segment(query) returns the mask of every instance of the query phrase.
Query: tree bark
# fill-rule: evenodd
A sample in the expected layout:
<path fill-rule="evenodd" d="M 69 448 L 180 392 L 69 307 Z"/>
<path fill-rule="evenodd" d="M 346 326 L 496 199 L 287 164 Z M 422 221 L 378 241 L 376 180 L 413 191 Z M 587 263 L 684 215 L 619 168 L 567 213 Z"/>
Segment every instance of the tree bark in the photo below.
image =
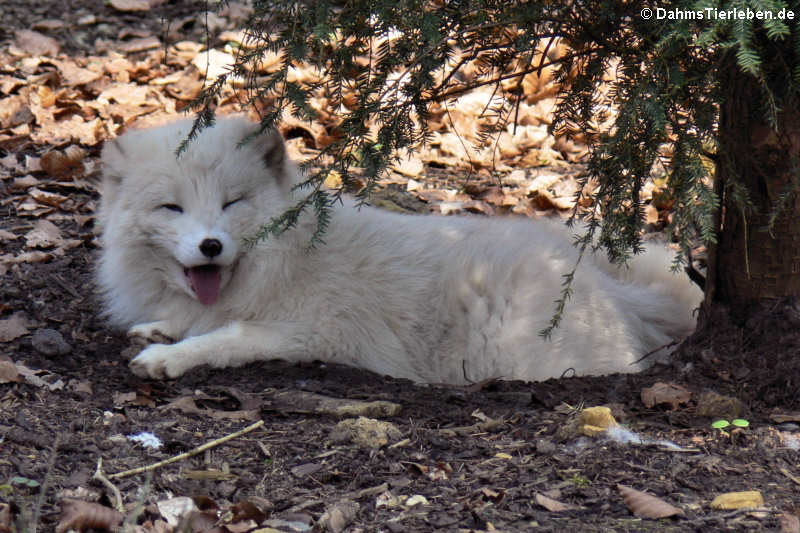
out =
<path fill-rule="evenodd" d="M 791 108 L 779 113 L 777 132 L 767 123 L 766 113 L 762 108 L 763 92 L 756 79 L 742 73 L 732 60 L 721 76 L 721 88 L 724 97 L 720 111 L 718 160 L 716 166 L 716 189 L 722 193 L 718 243 L 709 250 L 709 273 L 705 305 L 706 314 L 717 304 L 726 305 L 734 315 L 746 320 L 749 310 L 766 301 L 782 300 L 800 295 L 800 195 L 795 191 L 800 180 L 798 162 L 800 151 L 800 114 Z"/>

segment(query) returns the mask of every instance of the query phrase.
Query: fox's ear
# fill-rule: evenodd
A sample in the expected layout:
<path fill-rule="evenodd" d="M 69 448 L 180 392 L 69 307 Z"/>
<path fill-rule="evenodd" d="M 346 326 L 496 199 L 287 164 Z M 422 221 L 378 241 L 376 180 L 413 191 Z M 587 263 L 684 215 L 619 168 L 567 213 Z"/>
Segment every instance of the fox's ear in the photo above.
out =
<path fill-rule="evenodd" d="M 284 139 L 277 129 L 271 128 L 262 134 L 264 151 L 263 154 L 263 159 L 267 168 L 274 172 L 277 178 L 281 181 L 289 178 L 286 176 L 287 170 L 287 153 Z"/>
<path fill-rule="evenodd" d="M 124 163 L 127 158 L 127 155 L 119 138 L 104 144 L 101 154 L 102 168 L 102 180 L 101 184 L 103 197 L 110 198 L 119 187 L 123 179 L 122 170 L 125 167 Z"/>

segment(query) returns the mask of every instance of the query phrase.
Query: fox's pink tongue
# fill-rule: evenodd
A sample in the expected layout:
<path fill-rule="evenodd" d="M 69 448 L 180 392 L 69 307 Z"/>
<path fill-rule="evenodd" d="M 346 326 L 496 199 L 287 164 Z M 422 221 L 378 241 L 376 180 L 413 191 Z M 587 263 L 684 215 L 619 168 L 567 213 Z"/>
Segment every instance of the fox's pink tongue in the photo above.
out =
<path fill-rule="evenodd" d="M 202 265 L 204 266 L 193 267 L 186 269 L 191 285 L 201 303 L 208 306 L 214 304 L 217 300 L 219 296 L 221 281 L 221 270 L 219 266 L 213 265 Z"/>

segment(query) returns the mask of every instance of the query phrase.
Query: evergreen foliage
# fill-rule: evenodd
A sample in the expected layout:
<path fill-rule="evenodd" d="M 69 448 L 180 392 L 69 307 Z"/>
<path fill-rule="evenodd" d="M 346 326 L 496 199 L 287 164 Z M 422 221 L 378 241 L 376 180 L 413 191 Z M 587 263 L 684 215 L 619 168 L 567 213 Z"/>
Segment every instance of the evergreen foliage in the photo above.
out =
<path fill-rule="evenodd" d="M 343 110 L 337 139 L 308 165 L 307 198 L 265 227 L 262 237 L 292 227 L 305 209 L 312 208 L 323 224 L 315 238 L 322 238 L 327 209 L 340 193 L 327 193 L 320 185 L 331 170 L 339 173 L 346 187 L 356 182 L 355 168 L 368 181 L 361 197 L 368 195 L 377 176 L 397 158 L 398 150 L 412 150 L 429 139 L 428 118 L 431 104 L 445 104 L 476 86 L 491 85 L 499 97 L 483 112 L 482 142 L 490 145 L 493 135 L 513 122 L 523 76 L 555 64 L 562 89 L 552 127 L 559 135 L 588 134 L 592 146 L 584 182 L 597 183 L 592 202 L 576 203 L 574 218 L 585 222 L 587 230 L 577 243 L 581 250 L 603 247 L 614 262 L 621 262 L 640 249 L 639 231 L 643 218 L 642 188 L 655 169 L 663 170 L 674 202 L 672 227 L 685 247 L 696 232 L 705 242 L 715 242 L 714 214 L 720 203 L 707 178 L 717 156 L 716 143 L 721 94 L 719 70 L 734 57 L 742 76 L 752 76 L 761 86 L 763 116 L 775 127 L 781 110 L 794 106 L 800 77 L 800 37 L 797 21 L 781 20 L 778 14 L 789 11 L 800 17 L 800 2 L 776 0 L 666 1 L 647 6 L 653 15 L 649 20 L 642 16 L 643 4 L 610 0 L 579 0 L 564 2 L 493 0 L 254 0 L 255 11 L 245 26 L 252 46 L 241 50 L 233 69 L 206 88 L 196 103 L 199 128 L 213 121 L 213 103 L 230 76 L 245 78 L 252 104 L 268 99 L 276 103 L 263 118 L 264 129 L 274 123 L 285 109 L 302 120 L 316 119 L 308 100 L 320 93 L 330 100 L 331 109 Z M 290 79 L 290 68 L 302 62 L 318 68 L 321 81 L 304 85 Z M 252 75 L 267 50 L 281 54 L 281 68 L 264 79 Z M 571 51 L 557 60 L 548 59 L 547 51 L 559 37 L 567 43 Z M 556 327 L 569 294 L 574 271 L 565 276 L 564 291 L 551 327 Z M 613 125 L 604 131 L 599 128 L 611 108 L 615 110 Z M 468 85 L 461 73 L 470 63 L 478 68 Z M 667 13 L 696 13 L 658 20 L 657 9 Z M 773 13 L 772 21 L 747 16 L 748 12 Z M 745 16 L 709 16 L 734 9 Z M 613 82 L 609 87 L 607 73 L 614 71 Z M 781 196 L 775 208 L 788 200 Z"/>

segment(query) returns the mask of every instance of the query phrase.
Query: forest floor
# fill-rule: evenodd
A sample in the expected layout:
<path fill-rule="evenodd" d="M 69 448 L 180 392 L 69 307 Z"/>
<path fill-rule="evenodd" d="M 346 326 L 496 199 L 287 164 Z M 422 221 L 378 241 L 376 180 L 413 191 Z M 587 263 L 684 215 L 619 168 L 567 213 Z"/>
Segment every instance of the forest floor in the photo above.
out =
<path fill-rule="evenodd" d="M 92 270 L 97 250 L 92 218 L 99 198 L 95 183 L 100 144 L 129 124 L 176 115 L 203 83 L 193 62 L 207 34 L 195 2 L 152 3 L 152 8 L 131 12 L 132 2 L 6 1 L 0 8 L 5 26 L 0 31 L 0 531 L 109 530 L 123 525 L 137 531 L 301 532 L 306 531 L 800 531 L 800 405 L 797 369 L 786 364 L 797 351 L 797 313 L 791 308 L 764 310 L 764 316 L 783 315 L 786 330 L 770 330 L 757 321 L 738 327 L 723 319 L 684 348 L 680 360 L 639 374 L 553 379 L 539 383 L 493 381 L 465 387 L 422 385 L 337 365 L 272 361 L 226 370 L 198 369 L 179 379 L 161 382 L 136 378 L 126 365 L 136 348 L 97 317 L 98 303 L 92 289 Z M 439 149 L 388 177 L 382 202 L 418 211 L 553 214 L 572 193 L 580 148 L 554 139 L 531 148 L 548 163 L 532 166 L 510 154 L 502 180 L 479 171 L 469 186 L 458 185 L 464 170 L 450 166 L 444 139 Z M 603 406 L 622 425 L 607 432 L 585 427 L 587 408 Z M 246 8 L 233 2 L 225 13 L 211 20 L 218 34 L 235 28 Z M 711 505 L 718 495 L 746 490 L 744 505 Z M 748 427 L 712 428 L 717 419 L 747 420 Z M 158 62 L 165 40 L 175 44 L 171 61 Z M 313 132 L 301 132 L 293 149 L 303 153 Z M 654 211 L 653 230 L 668 213 L 660 208 Z M 539 193 L 531 187 L 541 177 L 548 185 Z M 201 450 L 201 444 L 232 436 Z M 125 472 L 152 464 L 144 473 Z M 171 20 L 169 33 L 160 19 Z"/>

